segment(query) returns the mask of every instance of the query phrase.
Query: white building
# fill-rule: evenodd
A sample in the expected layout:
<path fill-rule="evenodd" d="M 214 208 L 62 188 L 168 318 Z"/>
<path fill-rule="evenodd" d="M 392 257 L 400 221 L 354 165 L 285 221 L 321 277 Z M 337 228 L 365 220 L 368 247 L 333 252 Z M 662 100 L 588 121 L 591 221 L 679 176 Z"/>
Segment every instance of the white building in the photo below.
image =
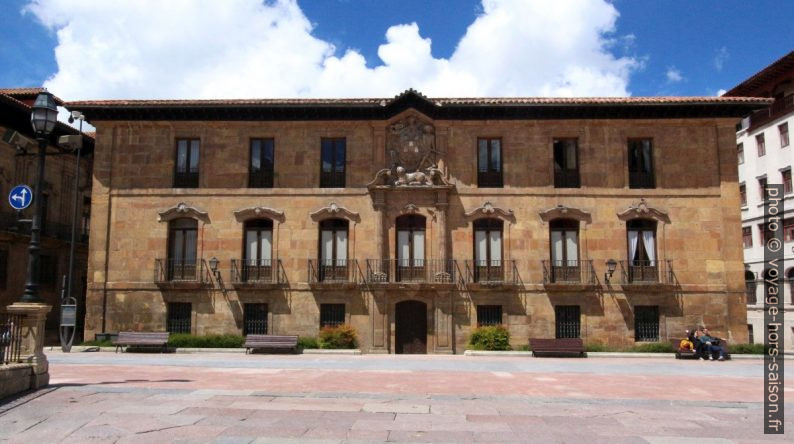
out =
<path fill-rule="evenodd" d="M 739 160 L 739 180 L 742 199 L 741 214 L 744 240 L 745 278 L 747 285 L 747 320 L 751 343 L 764 343 L 763 283 L 766 270 L 764 260 L 764 241 L 766 237 L 764 226 L 763 188 L 768 184 L 782 184 L 784 189 L 784 256 L 785 348 L 791 350 L 794 346 L 794 273 L 794 193 L 792 189 L 792 165 L 794 161 L 794 149 L 791 145 L 790 130 L 794 129 L 794 50 L 725 93 L 725 96 L 771 97 L 776 99 L 770 108 L 758 111 L 744 119 L 737 127 L 737 149 Z"/>

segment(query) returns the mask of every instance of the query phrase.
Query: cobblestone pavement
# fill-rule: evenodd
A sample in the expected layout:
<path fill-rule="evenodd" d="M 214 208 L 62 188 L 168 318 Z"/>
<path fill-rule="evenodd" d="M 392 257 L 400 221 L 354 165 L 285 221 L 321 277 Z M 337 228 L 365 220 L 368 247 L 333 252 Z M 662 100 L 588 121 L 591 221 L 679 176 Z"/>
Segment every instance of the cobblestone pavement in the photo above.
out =
<path fill-rule="evenodd" d="M 29 443 L 70 442 L 215 442 L 222 443 L 273 442 L 475 442 L 700 443 L 793 441 L 794 421 L 786 422 L 787 436 L 762 435 L 763 366 L 761 360 L 720 362 L 678 361 L 668 358 L 629 358 L 543 359 L 524 357 L 252 355 L 232 354 L 134 354 L 50 352 L 51 386 L 0 406 L 0 440 Z M 787 404 L 788 419 L 794 414 L 794 404 Z M 793 372 L 787 371 L 788 380 L 794 386 Z M 785 390 L 791 400 L 794 388 Z"/>

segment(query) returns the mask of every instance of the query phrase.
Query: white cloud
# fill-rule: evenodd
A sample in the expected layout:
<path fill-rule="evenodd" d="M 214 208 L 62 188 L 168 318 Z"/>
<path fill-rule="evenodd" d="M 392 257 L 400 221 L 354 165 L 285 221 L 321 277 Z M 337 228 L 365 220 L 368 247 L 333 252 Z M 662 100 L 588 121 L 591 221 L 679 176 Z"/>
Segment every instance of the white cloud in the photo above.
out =
<path fill-rule="evenodd" d="M 727 91 L 724 89 L 719 89 L 716 94 L 717 97 L 724 95 Z"/>
<path fill-rule="evenodd" d="M 730 57 L 730 55 L 726 47 L 722 46 L 717 52 L 713 60 L 714 66 L 717 71 L 722 71 L 724 64 Z"/>
<path fill-rule="evenodd" d="M 482 12 L 469 26 L 450 58 L 434 58 L 431 53 L 431 39 L 422 36 L 416 23 L 393 25 L 385 31 L 385 42 L 377 49 L 380 62 L 370 69 L 361 53 L 355 50 L 339 51 L 335 46 L 312 35 L 312 25 L 294 0 L 226 0 L 222 2 L 206 0 L 121 0 L 110 2 L 102 0 L 32 0 L 25 9 L 57 33 L 58 42 L 55 51 L 58 70 L 44 85 L 67 100 L 113 98 L 352 97 L 391 96 L 412 86 L 428 96 L 627 96 L 630 73 L 641 67 L 641 62 L 629 56 L 618 57 L 609 52 L 615 41 L 633 42 L 633 36 L 614 37 L 617 10 L 604 0 L 558 0 L 552 3 L 521 0 L 483 0 Z"/>
<path fill-rule="evenodd" d="M 668 83 L 676 83 L 680 82 L 684 80 L 684 78 L 680 70 L 679 70 L 673 66 L 667 68 L 665 75 Z"/>

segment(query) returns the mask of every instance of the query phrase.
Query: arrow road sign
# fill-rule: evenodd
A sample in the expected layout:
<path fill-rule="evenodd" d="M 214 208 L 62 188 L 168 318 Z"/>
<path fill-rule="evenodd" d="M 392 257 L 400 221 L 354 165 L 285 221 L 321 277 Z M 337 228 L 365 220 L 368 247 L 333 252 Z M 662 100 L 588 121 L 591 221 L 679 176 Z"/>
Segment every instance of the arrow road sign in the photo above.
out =
<path fill-rule="evenodd" d="M 33 198 L 33 194 L 31 188 L 26 185 L 17 185 L 10 191 L 8 199 L 11 207 L 17 210 L 22 210 L 28 207 L 32 202 Z"/>

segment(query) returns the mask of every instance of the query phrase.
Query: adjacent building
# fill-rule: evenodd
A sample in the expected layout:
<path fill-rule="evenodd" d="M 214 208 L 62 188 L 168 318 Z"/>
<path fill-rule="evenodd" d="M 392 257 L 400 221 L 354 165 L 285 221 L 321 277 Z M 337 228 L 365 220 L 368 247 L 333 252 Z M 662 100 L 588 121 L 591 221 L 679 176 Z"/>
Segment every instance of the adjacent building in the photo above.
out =
<path fill-rule="evenodd" d="M 461 353 L 476 326 L 499 324 L 508 327 L 514 347 L 527 343 L 527 338 L 580 337 L 588 344 L 628 345 L 682 336 L 684 329 L 703 324 L 734 342 L 748 341 L 735 132 L 738 119 L 769 104 L 771 100 L 745 97 L 665 98 L 429 98 L 410 90 L 389 99 L 153 100 L 70 102 L 68 108 L 82 111 L 97 129 L 93 177 L 87 305 L 85 335 L 130 330 L 208 333 L 316 335 L 321 327 L 347 323 L 356 329 L 364 353 Z"/>
<path fill-rule="evenodd" d="M 790 52 L 726 93 L 725 97 L 765 97 L 773 99 L 772 105 L 768 108 L 758 110 L 743 119 L 737 127 L 736 139 L 739 168 L 739 185 L 741 205 L 746 287 L 747 292 L 748 328 L 752 342 L 763 343 L 766 331 L 763 306 L 764 283 L 769 276 L 764 259 L 764 243 L 772 234 L 764 225 L 764 209 L 763 196 L 765 188 L 771 184 L 782 185 L 784 194 L 783 205 L 784 268 L 783 287 L 785 329 L 784 340 L 788 346 L 794 345 L 794 192 L 792 186 L 792 166 L 794 159 L 789 132 L 794 126 L 794 52 Z"/>
<path fill-rule="evenodd" d="M 78 331 L 82 332 L 82 316 L 85 312 L 86 271 L 88 250 L 87 246 L 90 215 L 90 194 L 93 139 L 90 135 L 83 135 L 80 177 L 76 177 L 76 157 L 72 151 L 58 146 L 58 137 L 65 135 L 79 135 L 78 130 L 59 122 L 50 136 L 45 168 L 43 196 L 44 200 L 44 212 L 42 216 L 41 264 L 39 293 L 43 300 L 54 307 L 48 316 L 46 326 L 47 343 L 58 343 L 59 310 L 63 277 L 68 273 L 69 255 L 74 209 L 75 187 L 78 187 L 77 219 L 78 223 L 75 250 L 75 267 L 72 292 L 78 301 Z M 9 192 L 15 185 L 26 184 L 33 188 L 36 181 L 38 143 L 35 139 L 30 121 L 31 107 L 37 95 L 44 90 L 38 88 L 0 89 L 0 193 L 3 197 L 3 204 L 0 210 L 0 305 L 5 306 L 17 301 L 22 296 L 27 275 L 28 251 L 33 205 L 22 211 L 16 211 L 8 203 Z M 63 105 L 62 101 L 56 97 L 57 104 Z"/>

